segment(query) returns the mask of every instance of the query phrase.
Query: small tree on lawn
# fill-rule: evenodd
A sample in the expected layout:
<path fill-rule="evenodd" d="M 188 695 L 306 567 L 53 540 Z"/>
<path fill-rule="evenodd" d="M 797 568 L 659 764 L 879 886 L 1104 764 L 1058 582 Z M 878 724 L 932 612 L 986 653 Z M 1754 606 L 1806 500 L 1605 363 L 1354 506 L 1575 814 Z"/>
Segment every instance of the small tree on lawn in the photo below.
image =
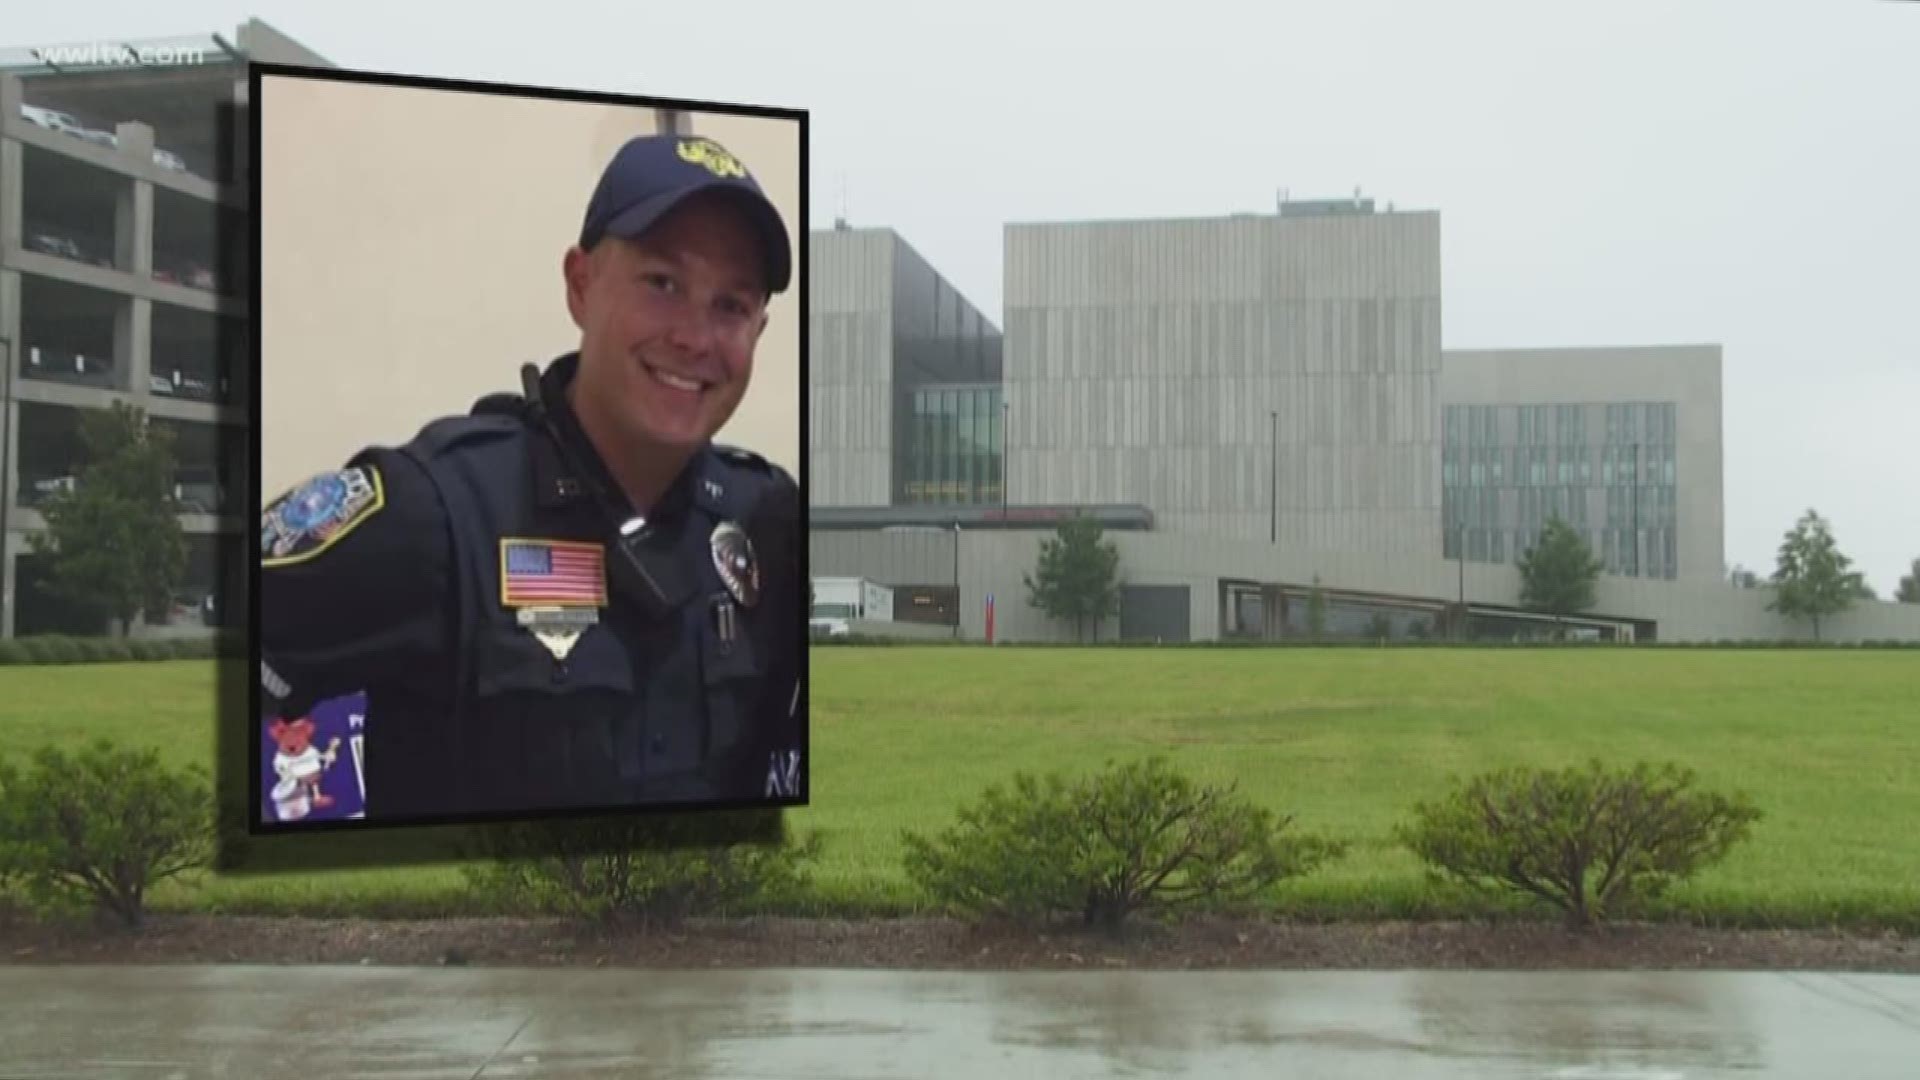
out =
<path fill-rule="evenodd" d="M 1103 528 L 1090 517 L 1077 514 L 1058 525 L 1055 536 L 1042 540 L 1037 566 L 1033 572 L 1023 575 L 1031 605 L 1054 619 L 1072 620 L 1077 641 L 1084 641 L 1086 622 L 1092 619 L 1097 637 L 1098 621 L 1117 612 L 1119 606 L 1118 551 L 1114 543 L 1103 539 Z"/>
<path fill-rule="evenodd" d="M 35 552 L 49 558 L 51 590 L 74 603 L 114 619 L 116 634 L 125 635 L 140 612 L 164 612 L 185 569 L 186 550 L 173 493 L 175 465 L 170 431 L 150 423 L 142 411 L 118 402 L 110 409 L 81 412 L 79 431 L 84 455 L 76 473 L 76 490 L 56 493 L 40 507 L 48 529 L 29 540 Z"/>
<path fill-rule="evenodd" d="M 1524 607 L 1563 618 L 1591 608 L 1595 602 L 1595 585 L 1604 565 L 1594 554 L 1583 536 L 1556 515 L 1547 522 L 1535 544 L 1522 555 L 1519 564 L 1522 581 L 1521 603 Z"/>
<path fill-rule="evenodd" d="M 1792 619 L 1805 619 L 1811 623 L 1815 641 L 1820 640 L 1822 621 L 1848 609 L 1856 600 L 1872 598 L 1861 573 L 1850 568 L 1853 561 L 1839 550 L 1829 525 L 1815 510 L 1808 510 L 1787 534 L 1779 550 L 1778 567 L 1773 575 L 1774 597 L 1768 608 Z"/>
<path fill-rule="evenodd" d="M 1895 600 L 1903 603 L 1920 604 L 1920 559 L 1916 559 L 1912 562 L 1910 572 L 1901 578 L 1894 596 Z"/>

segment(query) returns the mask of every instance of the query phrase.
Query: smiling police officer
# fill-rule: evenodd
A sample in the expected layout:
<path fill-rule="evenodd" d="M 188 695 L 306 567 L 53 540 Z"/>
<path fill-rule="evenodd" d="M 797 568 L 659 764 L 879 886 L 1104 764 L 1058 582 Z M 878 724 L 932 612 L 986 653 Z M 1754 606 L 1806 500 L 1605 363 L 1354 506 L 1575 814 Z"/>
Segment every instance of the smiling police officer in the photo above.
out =
<path fill-rule="evenodd" d="M 568 309 L 581 334 L 578 350 L 522 373 L 521 393 L 485 397 L 466 414 L 433 421 L 401 448 L 369 448 L 272 502 L 262 514 L 262 679 L 269 713 L 298 717 L 320 700 L 366 692 L 366 817 L 377 819 L 800 796 L 800 679 L 804 657 L 799 490 L 790 475 L 756 455 L 710 442 L 744 397 L 771 296 L 787 288 L 793 268 L 786 226 L 751 174 L 713 140 L 667 135 L 630 140 L 604 170 L 563 268 Z"/>

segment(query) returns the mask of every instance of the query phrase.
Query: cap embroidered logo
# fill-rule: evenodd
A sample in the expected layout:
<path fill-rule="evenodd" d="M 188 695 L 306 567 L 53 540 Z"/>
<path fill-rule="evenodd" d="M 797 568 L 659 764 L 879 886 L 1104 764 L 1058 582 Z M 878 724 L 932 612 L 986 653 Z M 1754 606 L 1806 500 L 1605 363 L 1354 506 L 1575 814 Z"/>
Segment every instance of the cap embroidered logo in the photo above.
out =
<path fill-rule="evenodd" d="M 727 150 L 711 140 L 703 139 L 680 140 L 677 148 L 679 156 L 685 161 L 703 166 L 716 175 L 722 177 L 744 178 L 748 175 L 745 167 Z"/>

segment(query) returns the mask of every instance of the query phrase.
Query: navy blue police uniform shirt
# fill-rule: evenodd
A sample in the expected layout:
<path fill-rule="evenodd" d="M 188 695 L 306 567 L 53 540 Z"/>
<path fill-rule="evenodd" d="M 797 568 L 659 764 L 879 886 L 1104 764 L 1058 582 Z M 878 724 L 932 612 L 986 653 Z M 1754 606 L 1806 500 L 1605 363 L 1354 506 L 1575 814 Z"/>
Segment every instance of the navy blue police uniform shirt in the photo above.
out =
<path fill-rule="evenodd" d="M 540 393 L 566 451 L 530 418 L 519 395 L 494 394 L 465 415 L 434 421 L 405 446 L 371 448 L 270 503 L 263 513 L 260 599 L 264 698 L 275 715 L 298 716 L 320 701 L 363 691 L 367 696 L 365 775 L 369 820 L 800 795 L 800 687 L 804 654 L 799 488 L 785 472 L 749 452 L 714 446 L 695 457 L 647 518 L 669 607 L 643 605 L 619 585 L 614 517 L 587 489 L 618 492 L 566 405 L 564 392 L 578 361 L 571 353 L 546 368 Z M 560 628 L 558 649 L 534 632 Z"/>

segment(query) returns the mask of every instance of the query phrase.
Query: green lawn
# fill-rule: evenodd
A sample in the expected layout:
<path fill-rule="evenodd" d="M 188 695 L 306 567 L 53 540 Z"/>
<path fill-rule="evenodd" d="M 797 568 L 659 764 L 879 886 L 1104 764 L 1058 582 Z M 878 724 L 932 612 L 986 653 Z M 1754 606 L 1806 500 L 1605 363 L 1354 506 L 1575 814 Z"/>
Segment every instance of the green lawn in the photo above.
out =
<path fill-rule="evenodd" d="M 1197 775 L 1230 780 L 1313 831 L 1354 841 L 1349 858 L 1285 890 L 1285 909 L 1303 915 L 1443 914 L 1458 908 L 1426 886 L 1417 863 L 1390 845 L 1390 831 L 1413 801 L 1441 793 L 1451 776 L 1505 764 L 1561 765 L 1586 759 L 1675 761 L 1696 768 L 1710 787 L 1748 791 L 1768 816 L 1730 860 L 1670 899 L 1675 913 L 1743 924 L 1861 922 L 1920 926 L 1920 663 L 1920 653 L 1815 651 L 962 649 L 893 647 L 820 649 L 814 662 L 813 807 L 792 814 L 796 828 L 826 833 L 827 853 L 817 877 L 829 903 L 898 908 L 913 900 L 897 865 L 901 828 L 936 828 L 981 787 L 1016 770 L 1082 769 L 1112 758 L 1162 753 Z M 104 735 L 159 747 L 175 762 L 206 762 L 211 746 L 212 665 L 181 663 L 0 669 L 0 750 Z M 166 901 L 232 909 L 441 905 L 461 882 L 454 868 L 218 878 Z"/>

